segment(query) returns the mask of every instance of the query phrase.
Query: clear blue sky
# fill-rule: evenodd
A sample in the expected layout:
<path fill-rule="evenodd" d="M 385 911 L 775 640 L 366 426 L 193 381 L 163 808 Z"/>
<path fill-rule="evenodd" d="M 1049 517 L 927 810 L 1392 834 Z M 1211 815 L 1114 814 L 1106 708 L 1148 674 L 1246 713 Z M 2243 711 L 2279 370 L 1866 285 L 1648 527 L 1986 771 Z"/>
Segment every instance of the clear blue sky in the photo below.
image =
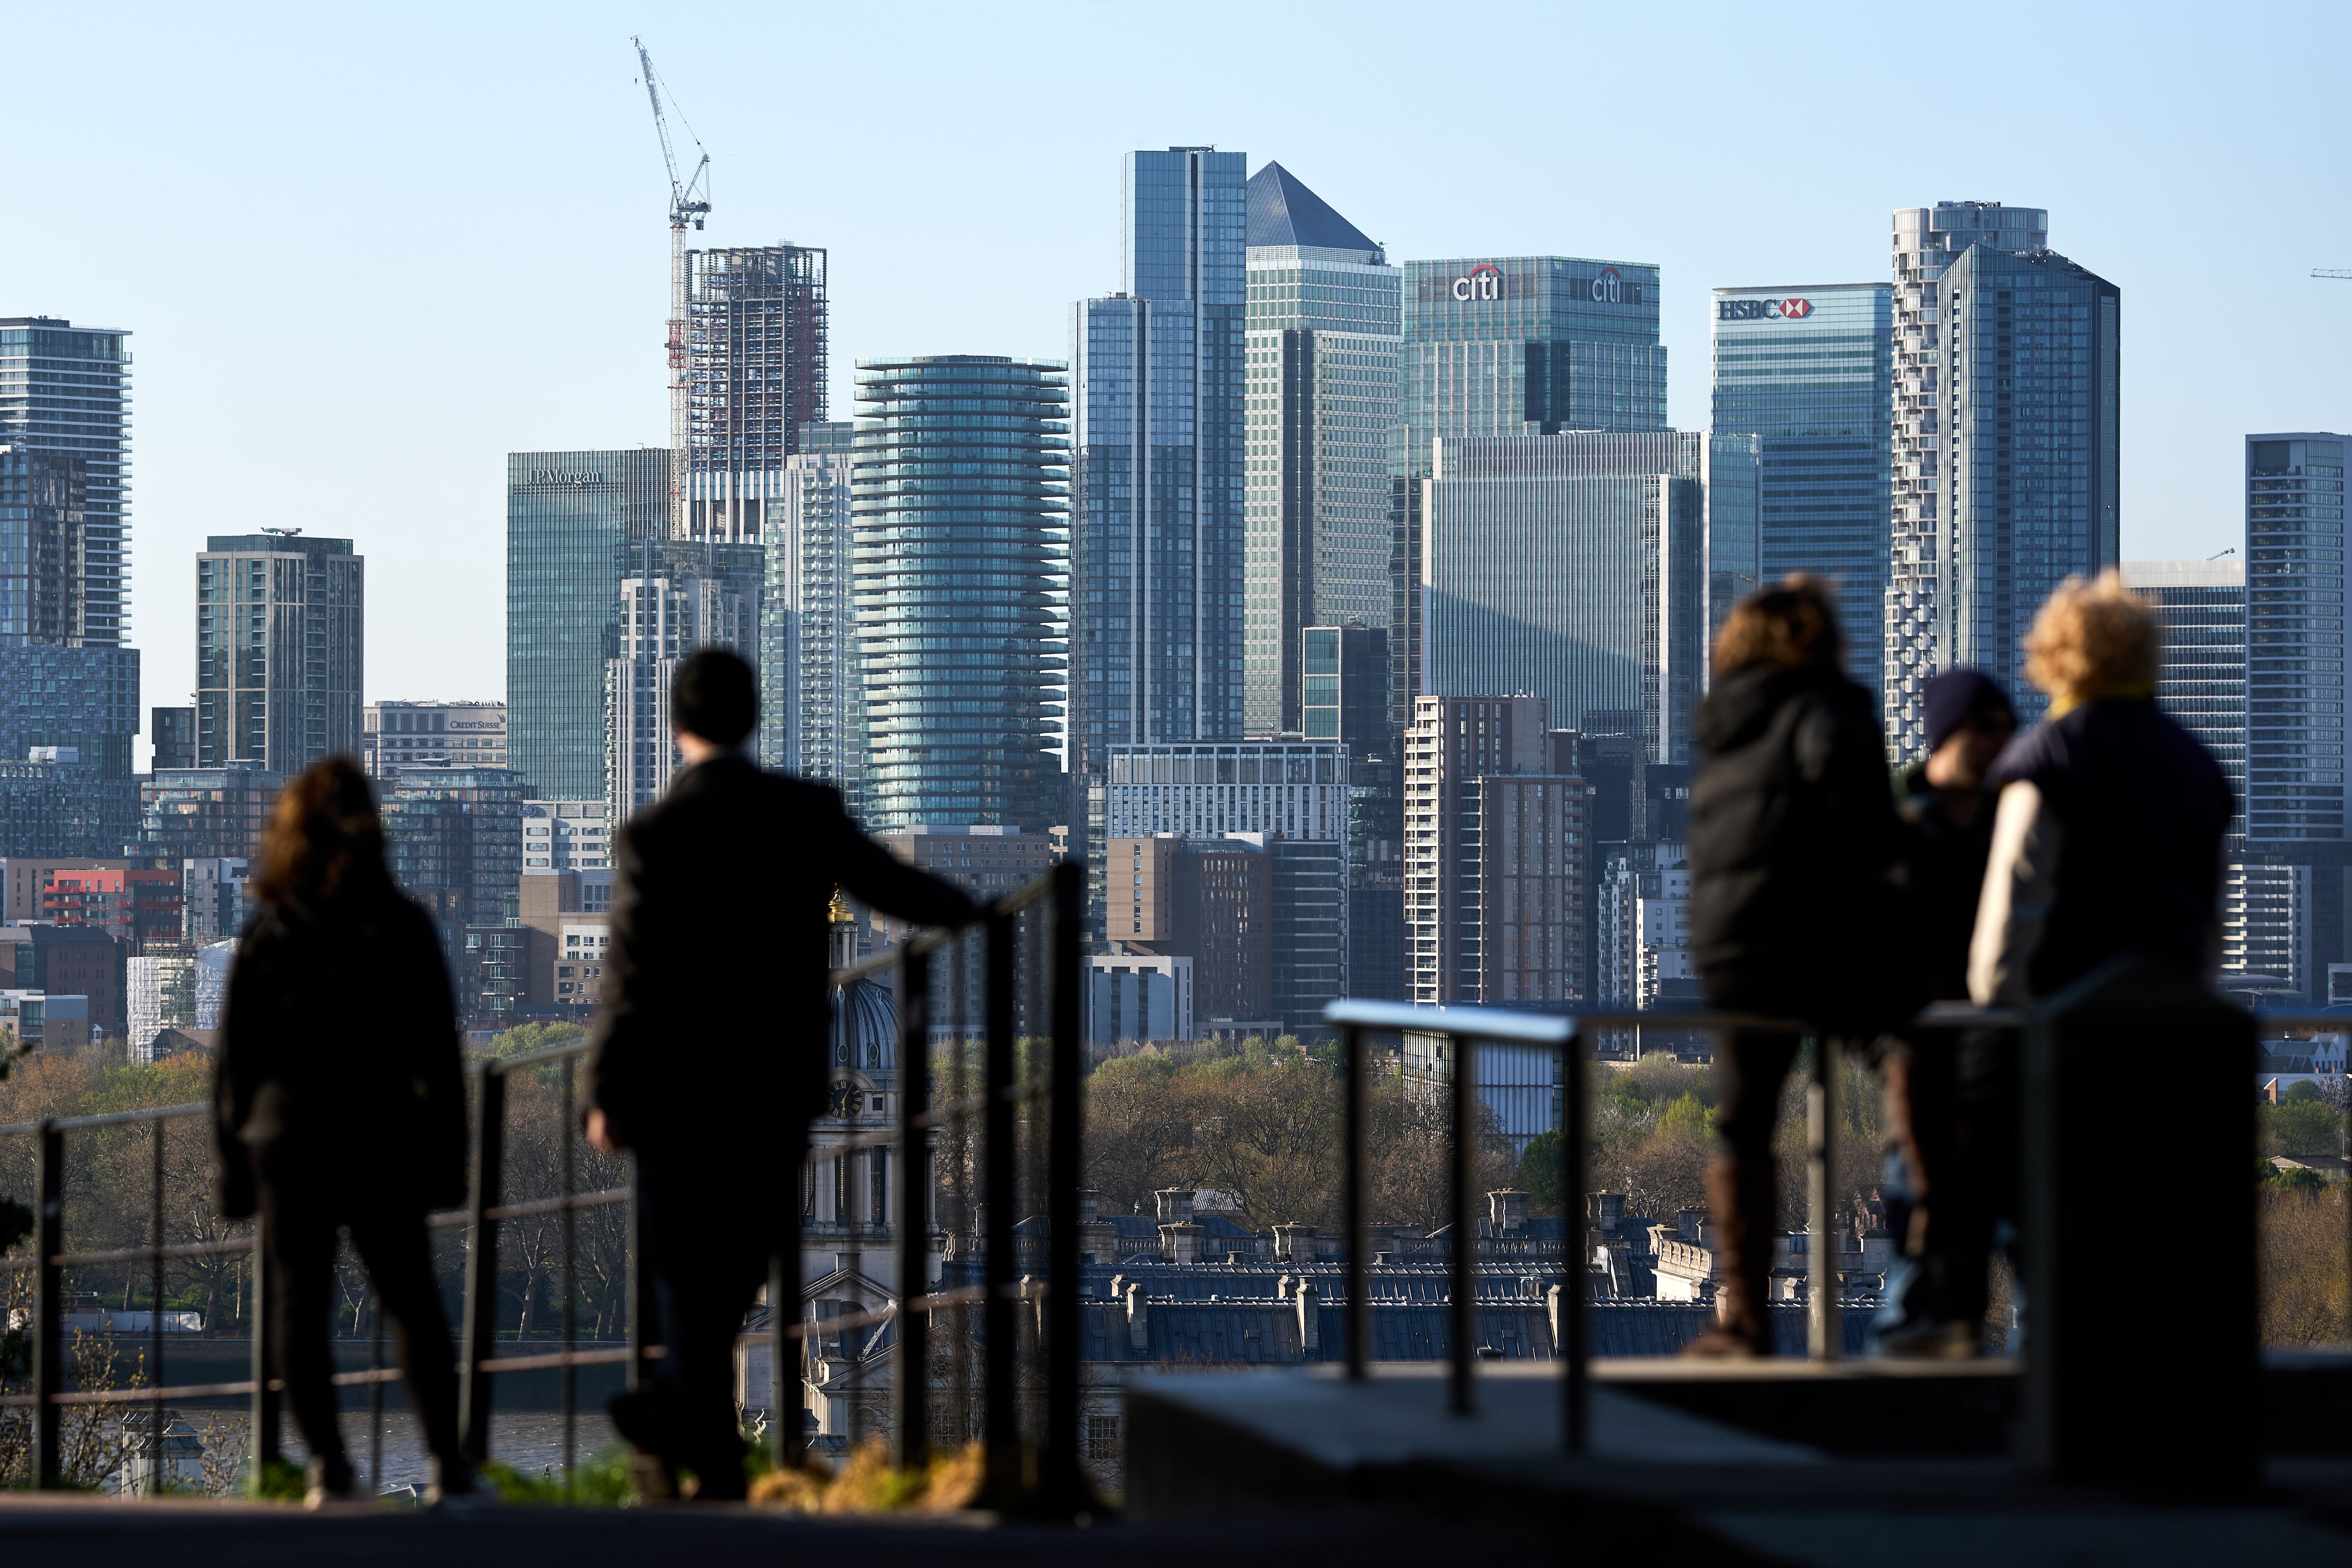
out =
<path fill-rule="evenodd" d="M 1708 287 L 1886 278 L 1890 208 L 1958 197 L 2047 206 L 2053 246 L 2121 285 L 2125 301 L 2125 553 L 2203 556 L 2238 542 L 2237 442 L 2243 431 L 2351 425 L 2352 285 L 2309 279 L 2314 265 L 2352 267 L 2342 158 L 2347 9 L 2340 5 L 1590 6 L 1466 5 L 433 6 L 16 6 L 5 27 L 10 165 L 0 229 L 0 314 L 43 313 L 132 330 L 136 357 L 135 625 L 149 704 L 184 700 L 192 675 L 191 555 L 206 533 L 278 524 L 353 537 L 369 562 L 369 697 L 490 696 L 503 690 L 503 454 L 512 449 L 662 442 L 667 186 L 628 37 L 640 31 L 717 170 L 710 244 L 798 240 L 832 250 L 835 416 L 847 416 L 853 359 L 913 351 L 1066 356 L 1069 302 L 1116 284 L 1119 154 L 1129 148 L 1205 142 L 1284 163 L 1396 257 L 1550 251 L 1660 264 L 1676 425 L 1705 423 Z"/>

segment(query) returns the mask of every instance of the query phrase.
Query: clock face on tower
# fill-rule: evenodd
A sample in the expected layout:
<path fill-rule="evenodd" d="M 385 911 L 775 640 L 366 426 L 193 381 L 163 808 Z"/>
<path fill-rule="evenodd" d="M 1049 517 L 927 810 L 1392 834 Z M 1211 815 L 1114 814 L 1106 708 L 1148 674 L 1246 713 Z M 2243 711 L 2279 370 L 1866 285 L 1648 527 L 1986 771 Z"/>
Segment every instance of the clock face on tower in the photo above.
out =
<path fill-rule="evenodd" d="M 829 1102 L 829 1114 L 843 1120 L 855 1120 L 863 1106 L 863 1091 L 854 1080 L 844 1079 L 833 1084 Z"/>

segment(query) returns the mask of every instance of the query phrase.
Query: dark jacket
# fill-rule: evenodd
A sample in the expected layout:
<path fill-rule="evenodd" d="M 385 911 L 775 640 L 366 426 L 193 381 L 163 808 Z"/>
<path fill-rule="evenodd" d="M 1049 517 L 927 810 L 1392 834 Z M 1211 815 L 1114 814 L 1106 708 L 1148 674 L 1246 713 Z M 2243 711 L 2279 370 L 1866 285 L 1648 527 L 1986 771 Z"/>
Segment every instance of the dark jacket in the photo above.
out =
<path fill-rule="evenodd" d="M 819 1107 L 824 1089 L 829 1009 L 828 909 L 837 886 L 882 912 L 929 925 L 963 920 L 974 907 L 963 890 L 898 860 L 862 834 L 833 788 L 763 771 L 737 754 L 685 770 L 661 800 L 640 812 L 614 836 L 615 886 L 588 1094 L 618 1141 L 653 1161 L 698 1167 L 772 1160 L 787 1121 L 804 1122 Z"/>
<path fill-rule="evenodd" d="M 1967 1000 L 1969 950 L 1992 840 L 1996 797 L 1988 787 L 1974 819 L 1963 826 L 1948 814 L 1939 793 L 1927 780 L 1924 758 L 1899 771 L 1895 779 L 1895 811 L 1903 826 L 1904 901 L 1907 910 L 1905 938 L 1916 953 L 1919 975 L 1930 1000 Z"/>
<path fill-rule="evenodd" d="M 240 941 L 224 1002 L 214 1099 L 226 1215 L 239 1218 L 256 1212 L 255 1180 L 302 1184 L 343 1215 L 361 1203 L 417 1212 L 459 1205 L 466 1197 L 466 1106 L 456 1013 L 446 968 L 431 919 L 385 880 L 374 880 L 315 910 L 265 902 Z"/>
<path fill-rule="evenodd" d="M 2210 755 L 2149 698 L 2109 698 L 2086 702 L 2018 736 L 1997 761 L 1990 781 L 1995 787 L 2031 784 L 2032 793 L 2002 797 L 1979 947 L 1980 999 L 2016 1002 L 2050 995 L 2119 954 L 2137 953 L 2195 984 L 2210 984 L 2217 969 L 2222 846 L 2234 805 L 2225 776 Z"/>
<path fill-rule="evenodd" d="M 1910 1012 L 1919 999 L 1895 937 L 1899 911 L 1890 873 L 1898 858 L 1898 830 L 1873 700 L 1865 690 L 1828 668 L 1752 666 L 1718 679 L 1694 718 L 1699 756 L 1694 775 L 1688 837 L 1692 944 L 1709 1000 L 1717 1006 L 1792 1016 L 1860 1033 Z"/>

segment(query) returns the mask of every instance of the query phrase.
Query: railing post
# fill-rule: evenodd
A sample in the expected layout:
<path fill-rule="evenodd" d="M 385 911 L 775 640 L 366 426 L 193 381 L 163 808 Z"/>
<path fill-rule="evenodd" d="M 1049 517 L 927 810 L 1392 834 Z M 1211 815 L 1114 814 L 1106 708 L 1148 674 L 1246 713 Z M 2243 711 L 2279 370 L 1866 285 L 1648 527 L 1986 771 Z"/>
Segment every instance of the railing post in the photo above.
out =
<path fill-rule="evenodd" d="M 576 1057 L 568 1055 L 562 1058 L 562 1079 L 561 1193 L 564 1202 L 560 1232 L 564 1297 L 562 1310 L 562 1348 L 567 1358 L 561 1373 L 561 1394 L 562 1411 L 564 1496 L 569 1501 L 575 1492 L 577 1390 L 577 1369 L 568 1358 L 577 1353 L 576 1212 L 570 1203 L 576 1192 L 575 1147 L 575 1100 Z"/>
<path fill-rule="evenodd" d="M 901 1034 L 899 1051 L 898 1217 L 899 1309 L 897 1324 L 898 1359 L 896 1366 L 898 1465 L 905 1470 L 920 1470 L 929 1461 L 929 1315 L 913 1304 L 929 1292 L 924 1173 L 926 1137 L 920 1120 L 929 1109 L 929 1067 L 930 964 L 929 952 L 909 944 L 902 949 L 899 991 Z"/>
<path fill-rule="evenodd" d="M 1455 1415 L 1467 1415 L 1475 1410 L 1474 1370 L 1476 1353 L 1476 1321 L 1477 1239 L 1474 1228 L 1472 1195 L 1476 1122 L 1475 1043 L 1463 1036 L 1448 1035 L 1454 1057 L 1453 1100 L 1453 1245 L 1450 1257 L 1451 1408 Z"/>
<path fill-rule="evenodd" d="M 1365 1243 L 1366 1094 L 1363 1027 L 1350 1024 L 1344 1028 L 1344 1168 L 1343 1222 L 1345 1226 L 1346 1375 L 1352 1382 L 1365 1378 L 1370 1352 L 1370 1316 Z"/>
<path fill-rule="evenodd" d="M 165 1121 L 159 1117 L 151 1125 L 151 1223 L 153 1254 L 150 1260 L 151 1313 L 148 1377 L 155 1394 L 151 1408 L 149 1439 L 149 1492 L 158 1492 L 163 1480 L 165 1411 L 163 1311 L 164 1224 L 163 1192 Z"/>
<path fill-rule="evenodd" d="M 645 1199 L 641 1167 L 633 1153 L 630 1157 L 627 1249 L 628 1297 L 626 1324 L 627 1350 L 626 1385 L 632 1392 L 645 1387 L 650 1377 L 647 1352 L 658 1342 L 653 1336 L 659 1329 L 654 1319 L 655 1299 L 650 1258 L 646 1243 Z"/>
<path fill-rule="evenodd" d="M 1590 1276 L 1586 1254 L 1587 1172 L 1590 1076 L 1585 1061 L 1587 1037 L 1578 1028 L 1563 1043 L 1562 1213 L 1566 1223 L 1562 1278 L 1561 1356 L 1564 1363 L 1562 1426 L 1564 1447 L 1571 1455 L 1586 1452 L 1590 1438 Z"/>
<path fill-rule="evenodd" d="M 1053 918 L 1050 967 L 1052 1055 L 1047 1184 L 1048 1235 L 1047 1294 L 1045 1302 L 1047 1405 L 1043 1489 L 1049 1505 L 1057 1512 L 1075 1512 L 1085 1501 L 1080 1457 L 1080 1350 L 1081 1326 L 1078 1195 L 1081 1182 L 1085 1042 L 1082 941 L 1086 871 L 1083 861 L 1065 860 L 1053 868 Z"/>
<path fill-rule="evenodd" d="M 251 1308 L 251 1363 L 253 1388 L 250 1411 L 252 1481 L 257 1494 L 266 1468 L 280 1458 L 280 1394 L 270 1387 L 274 1357 L 271 1351 L 272 1318 L 278 1308 L 268 1282 L 269 1253 L 267 1228 L 257 1216 L 248 1259 Z"/>
<path fill-rule="evenodd" d="M 35 1403 L 35 1486 L 47 1489 L 61 1486 L 61 1418 L 64 1408 L 54 1401 L 65 1389 L 62 1348 L 62 1236 L 63 1133 L 45 1118 L 37 1130 L 37 1299 Z"/>
<path fill-rule="evenodd" d="M 1834 1151 L 1838 1079 L 1835 1045 L 1830 1035 L 1814 1034 L 1813 1070 L 1808 1095 L 1810 1217 L 1809 1235 L 1808 1344 L 1811 1360 L 1835 1361 L 1843 1351 L 1843 1323 L 1839 1295 L 1834 1229 L 1836 1200 Z"/>
<path fill-rule="evenodd" d="M 793 1468 L 802 1464 L 805 1434 L 802 1384 L 806 1342 L 793 1332 L 802 1324 L 801 1296 L 803 1275 L 803 1192 L 809 1140 L 807 1122 L 797 1119 L 785 1131 L 785 1164 L 780 1198 L 784 1213 L 771 1268 L 769 1293 L 772 1331 L 772 1447 L 778 1468 Z"/>
<path fill-rule="evenodd" d="M 983 1073 L 985 1246 L 983 1312 L 986 1470 L 983 1495 L 1000 1507 L 1018 1499 L 1023 1469 L 1015 1398 L 1016 1318 L 1013 1291 L 1017 1271 L 1013 1238 L 1017 1189 L 1014 1109 L 1010 1097 L 1015 1068 L 1014 1012 L 1015 922 L 1010 914 L 991 914 L 987 921 L 984 1069 Z"/>
<path fill-rule="evenodd" d="M 488 1458 L 491 1374 L 480 1364 L 495 1355 L 495 1325 L 498 1299 L 497 1225 L 486 1213 L 499 1203 L 503 1140 L 504 1074 L 494 1062 L 482 1074 L 475 1167 L 469 1209 L 470 1244 L 465 1284 L 465 1340 L 460 1405 L 462 1444 L 468 1458 L 478 1466 Z"/>
<path fill-rule="evenodd" d="M 369 1387 L 370 1432 L 369 1492 L 371 1496 L 380 1495 L 382 1489 L 382 1456 L 385 1383 L 379 1375 L 372 1378 Z M 381 1295 L 372 1289 L 367 1299 L 371 1332 L 369 1369 L 372 1373 L 380 1374 L 383 1368 L 383 1342 Z M 571 1459 L 567 1451 L 567 1473 Z"/>

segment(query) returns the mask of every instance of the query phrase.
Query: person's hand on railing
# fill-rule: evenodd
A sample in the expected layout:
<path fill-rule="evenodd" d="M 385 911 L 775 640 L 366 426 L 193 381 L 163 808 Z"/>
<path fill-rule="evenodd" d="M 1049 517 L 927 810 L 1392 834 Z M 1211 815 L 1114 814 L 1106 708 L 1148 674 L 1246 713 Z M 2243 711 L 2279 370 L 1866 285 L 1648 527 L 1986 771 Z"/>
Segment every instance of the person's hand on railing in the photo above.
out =
<path fill-rule="evenodd" d="M 600 1109 L 591 1109 L 586 1114 L 584 1133 L 586 1140 L 592 1147 L 604 1153 L 615 1154 L 622 1152 L 622 1147 L 612 1132 L 605 1112 Z"/>

